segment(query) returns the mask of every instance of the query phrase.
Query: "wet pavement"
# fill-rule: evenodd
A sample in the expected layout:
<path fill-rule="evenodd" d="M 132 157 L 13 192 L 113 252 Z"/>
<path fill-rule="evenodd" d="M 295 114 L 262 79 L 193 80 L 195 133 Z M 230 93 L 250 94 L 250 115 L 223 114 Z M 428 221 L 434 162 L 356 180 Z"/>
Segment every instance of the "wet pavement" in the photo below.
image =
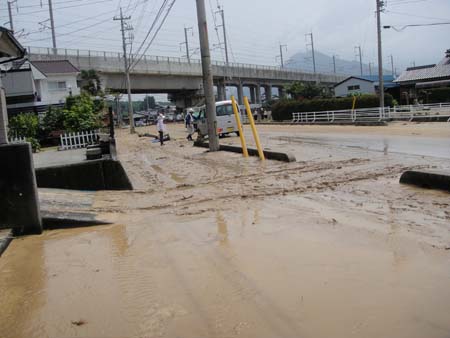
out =
<path fill-rule="evenodd" d="M 421 154 L 422 150 L 380 151 L 380 140 L 412 135 L 389 135 L 370 129 L 372 139 L 362 146 L 354 134 L 331 139 L 328 130 L 301 128 L 288 126 L 271 131 L 261 128 L 262 142 L 274 150 L 287 149 L 301 156 L 298 163 L 259 162 L 257 158 L 244 159 L 235 153 L 210 153 L 190 146 L 183 138 L 183 130 L 172 127 L 171 134 L 176 140 L 162 147 L 124 133 L 119 134 L 119 155 L 137 190 L 130 192 L 99 192 L 87 195 L 80 193 L 73 196 L 73 207 L 94 213 L 115 224 L 88 228 L 47 231 L 42 235 L 16 239 L 0 259 L 0 329 L 2 337 L 349 337 L 448 337 L 450 330 L 450 202 L 448 193 L 420 189 L 397 183 L 403 170 L 414 168 L 449 168 L 450 160 L 439 151 Z M 54 192 L 48 191 L 46 201 L 58 200 Z M 237 138 L 224 138 L 222 142 L 239 142 Z M 390 149 L 402 149 L 393 140 Z M 64 209 L 71 204 L 60 202 Z M 353 139 L 358 145 L 347 144 Z"/>

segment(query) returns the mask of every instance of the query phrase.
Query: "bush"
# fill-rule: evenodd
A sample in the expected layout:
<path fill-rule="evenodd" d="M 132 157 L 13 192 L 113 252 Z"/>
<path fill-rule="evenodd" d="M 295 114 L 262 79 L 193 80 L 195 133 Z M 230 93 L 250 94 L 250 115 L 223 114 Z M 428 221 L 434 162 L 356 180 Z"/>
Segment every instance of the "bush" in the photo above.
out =
<path fill-rule="evenodd" d="M 64 128 L 64 115 L 63 110 L 59 108 L 49 107 L 48 111 L 45 115 L 42 121 L 42 127 L 43 131 L 47 134 L 53 131 L 63 130 Z"/>
<path fill-rule="evenodd" d="M 307 100 L 301 100 L 301 101 L 290 99 L 284 99 L 279 101 L 272 106 L 272 115 L 273 119 L 279 121 L 292 119 L 292 113 L 297 112 L 308 112 L 334 110 L 344 110 L 352 108 L 353 101 L 353 97 L 347 97 L 345 98 L 317 99 Z M 357 98 L 356 105 L 356 109 L 361 108 L 370 108 L 379 106 L 379 97 L 375 95 L 362 95 Z M 392 106 L 393 98 L 390 94 L 385 94 L 385 106 Z"/>
<path fill-rule="evenodd" d="M 67 98 L 65 109 L 63 109 L 63 126 L 66 132 L 77 132 L 90 130 L 98 128 L 100 125 L 99 109 L 103 106 L 98 102 L 94 102 L 88 94 L 82 94 L 80 95 Z"/>
<path fill-rule="evenodd" d="M 28 142 L 29 142 L 32 148 L 33 153 L 38 152 L 40 151 L 41 147 L 40 143 L 39 142 L 36 138 L 31 137 L 27 137 L 26 140 Z"/>
<path fill-rule="evenodd" d="M 9 121 L 9 128 L 11 132 L 12 136 L 19 137 L 32 138 L 36 138 L 39 130 L 39 120 L 38 116 L 32 113 L 22 113 L 13 117 Z"/>

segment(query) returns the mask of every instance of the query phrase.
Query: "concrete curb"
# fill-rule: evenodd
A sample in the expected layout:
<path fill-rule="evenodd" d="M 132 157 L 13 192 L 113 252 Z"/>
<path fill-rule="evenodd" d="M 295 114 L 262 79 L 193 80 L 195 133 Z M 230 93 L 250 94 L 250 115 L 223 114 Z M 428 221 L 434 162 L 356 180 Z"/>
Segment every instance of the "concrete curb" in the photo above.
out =
<path fill-rule="evenodd" d="M 296 162 L 296 158 L 293 154 L 264 150 L 264 154 L 267 159 L 275 160 L 285 162 Z M 238 146 L 224 145 L 220 145 L 220 150 L 225 151 L 243 154 L 242 147 Z M 206 142 L 202 142 L 196 141 L 193 146 L 208 148 L 209 144 Z M 254 148 L 248 148 L 248 152 L 250 156 L 258 156 L 258 151 Z"/>
<path fill-rule="evenodd" d="M 450 192 L 450 172 L 428 171 L 407 171 L 402 174 L 400 179 L 400 183 L 405 184 L 409 184 L 428 189 L 435 189 L 442 190 Z"/>
<path fill-rule="evenodd" d="M 51 167 L 45 167 L 36 169 L 37 186 L 41 188 L 51 188 L 77 190 L 90 190 L 94 191 L 103 190 L 133 190 L 132 184 L 119 160 L 117 161 L 106 159 L 87 161 L 78 163 Z"/>
<path fill-rule="evenodd" d="M 6 237 L 0 238 L 0 258 L 2 255 L 8 247 L 9 245 L 12 241 L 14 237 L 13 235 L 13 231 L 11 229 L 9 233 Z"/>

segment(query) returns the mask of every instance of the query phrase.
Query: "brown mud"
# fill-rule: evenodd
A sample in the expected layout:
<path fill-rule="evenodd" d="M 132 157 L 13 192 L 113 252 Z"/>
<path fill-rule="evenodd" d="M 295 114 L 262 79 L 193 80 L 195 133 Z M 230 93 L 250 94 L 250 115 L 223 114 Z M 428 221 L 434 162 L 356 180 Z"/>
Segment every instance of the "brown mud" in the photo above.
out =
<path fill-rule="evenodd" d="M 402 124 L 392 127 L 317 127 L 265 126 L 260 128 L 263 145 L 274 150 L 289 149 L 297 154 L 297 163 L 261 162 L 256 158 L 243 159 L 240 155 L 222 152 L 209 153 L 188 143 L 181 126 L 169 125 L 169 131 L 174 139 L 163 147 L 120 130 L 118 140 L 118 153 L 137 190 L 130 192 L 103 192 L 85 194 L 92 202 L 89 210 L 114 223 L 110 226 L 54 231 L 15 240 L 0 260 L 0 331 L 2 337 L 333 337 L 448 337 L 450 333 L 450 195 L 443 192 L 419 189 L 397 183 L 403 170 L 414 168 L 450 169 L 450 160 L 430 151 L 427 157 L 414 147 L 414 142 L 432 139 L 438 145 L 445 141 L 449 128 L 447 124 Z M 407 138 L 412 151 L 394 152 L 329 142 L 330 135 L 361 134 L 361 128 L 371 137 Z M 223 143 L 239 143 L 239 138 L 222 138 Z M 83 193 L 74 193 L 74 200 L 82 204 Z"/>

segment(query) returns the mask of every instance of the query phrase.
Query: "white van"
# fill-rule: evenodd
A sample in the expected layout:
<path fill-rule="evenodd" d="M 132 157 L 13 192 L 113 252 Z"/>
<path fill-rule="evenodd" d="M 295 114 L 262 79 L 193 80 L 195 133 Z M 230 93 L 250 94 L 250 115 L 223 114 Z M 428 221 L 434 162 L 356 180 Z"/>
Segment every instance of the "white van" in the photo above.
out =
<path fill-rule="evenodd" d="M 216 102 L 217 133 L 220 136 L 227 135 L 225 134 L 236 133 L 239 137 L 239 132 L 238 128 L 234 114 L 231 100 L 227 101 L 222 101 Z M 207 126 L 205 112 L 205 107 L 202 107 L 194 124 L 198 133 L 202 136 L 208 135 L 208 131 Z"/>

